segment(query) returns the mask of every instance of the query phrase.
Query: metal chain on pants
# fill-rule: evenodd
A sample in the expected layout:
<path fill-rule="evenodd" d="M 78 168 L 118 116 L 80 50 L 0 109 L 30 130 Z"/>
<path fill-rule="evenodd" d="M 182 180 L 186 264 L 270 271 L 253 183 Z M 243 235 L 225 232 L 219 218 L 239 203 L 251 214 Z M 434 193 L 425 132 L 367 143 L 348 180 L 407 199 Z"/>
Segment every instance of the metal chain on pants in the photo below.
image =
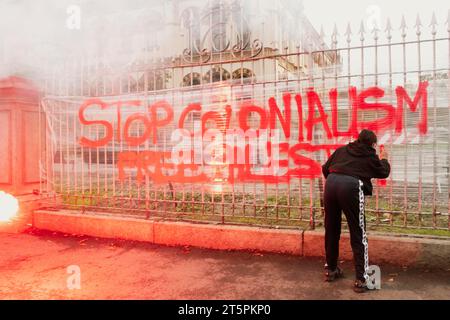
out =
<path fill-rule="evenodd" d="M 364 277 L 366 281 L 366 284 L 369 280 L 368 271 L 369 265 L 368 250 L 368 246 L 367 235 L 365 230 L 364 213 L 364 200 L 365 202 L 364 194 L 362 189 L 363 183 L 360 179 L 359 181 L 359 224 L 362 231 L 362 242 L 364 246 Z"/>

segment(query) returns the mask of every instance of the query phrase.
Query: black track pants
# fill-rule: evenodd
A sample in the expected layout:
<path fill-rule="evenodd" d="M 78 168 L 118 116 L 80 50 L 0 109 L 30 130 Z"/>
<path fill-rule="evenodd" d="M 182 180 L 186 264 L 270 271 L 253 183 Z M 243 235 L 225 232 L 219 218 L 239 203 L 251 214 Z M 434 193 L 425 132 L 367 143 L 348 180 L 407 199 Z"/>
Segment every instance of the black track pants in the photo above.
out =
<path fill-rule="evenodd" d="M 328 267 L 333 270 L 337 267 L 339 252 L 339 244 L 341 229 L 341 213 L 343 210 L 347 220 L 350 233 L 351 243 L 354 259 L 356 274 L 356 279 L 364 281 L 367 279 L 367 269 L 369 264 L 368 257 L 368 247 L 367 238 L 365 230 L 364 197 L 362 189 L 362 182 L 354 177 L 338 174 L 330 173 L 326 180 L 324 195 L 325 221 L 325 241 L 326 259 Z"/>

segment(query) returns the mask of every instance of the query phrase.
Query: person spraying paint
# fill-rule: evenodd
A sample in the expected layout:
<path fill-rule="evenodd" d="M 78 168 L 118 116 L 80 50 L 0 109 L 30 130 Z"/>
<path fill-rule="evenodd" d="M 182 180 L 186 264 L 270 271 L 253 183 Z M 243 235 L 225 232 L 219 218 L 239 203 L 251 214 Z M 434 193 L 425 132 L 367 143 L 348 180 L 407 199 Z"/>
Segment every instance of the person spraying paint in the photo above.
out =
<path fill-rule="evenodd" d="M 357 140 L 337 149 L 322 167 L 322 172 L 326 179 L 324 194 L 325 224 L 325 249 L 326 253 L 325 280 L 330 282 L 343 276 L 343 271 L 338 267 L 339 247 L 342 211 L 344 212 L 348 225 L 355 266 L 356 278 L 354 285 L 354 291 L 359 293 L 367 291 L 368 270 L 369 262 L 367 237 L 365 228 L 364 197 L 372 195 L 373 186 L 371 182 L 372 178 L 386 179 L 390 173 L 390 165 L 387 159 L 388 156 L 383 147 L 379 157 L 376 152 L 377 137 L 374 132 L 365 129 L 360 132 Z"/>

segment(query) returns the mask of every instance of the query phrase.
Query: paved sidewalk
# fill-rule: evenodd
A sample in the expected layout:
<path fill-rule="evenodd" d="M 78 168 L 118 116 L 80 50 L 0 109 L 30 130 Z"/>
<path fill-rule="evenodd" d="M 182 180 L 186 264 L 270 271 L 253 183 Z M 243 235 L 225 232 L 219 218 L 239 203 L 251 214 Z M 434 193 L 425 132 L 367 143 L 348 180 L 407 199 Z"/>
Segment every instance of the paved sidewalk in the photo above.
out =
<path fill-rule="evenodd" d="M 331 284 L 322 281 L 322 263 L 321 259 L 301 258 L 285 255 L 219 251 L 161 246 L 137 242 L 91 238 L 33 230 L 26 234 L 0 234 L 0 299 L 450 299 L 450 264 L 448 270 L 408 269 L 396 266 L 382 265 L 382 290 L 358 295 L 351 290 L 353 275 L 352 265 L 346 261 L 342 264 L 347 277 Z M 67 285 L 67 266 L 76 265 L 81 268 L 81 289 L 68 290 Z"/>

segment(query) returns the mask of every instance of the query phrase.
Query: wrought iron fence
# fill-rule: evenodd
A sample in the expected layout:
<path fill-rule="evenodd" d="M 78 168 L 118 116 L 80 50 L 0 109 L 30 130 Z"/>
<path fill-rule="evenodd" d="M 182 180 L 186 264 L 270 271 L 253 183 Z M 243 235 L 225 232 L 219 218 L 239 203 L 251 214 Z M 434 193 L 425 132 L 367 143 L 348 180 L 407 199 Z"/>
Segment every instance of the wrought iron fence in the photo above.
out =
<path fill-rule="evenodd" d="M 404 18 L 396 32 L 389 19 L 383 32 L 376 27 L 366 32 L 362 23 L 355 42 L 350 25 L 342 36 L 335 27 L 328 46 L 323 32 L 317 33 L 305 19 L 301 24 L 307 32 L 297 39 L 267 40 L 267 28 L 262 27 L 256 32 L 244 26 L 244 17 L 217 24 L 211 21 L 202 41 L 192 36 L 203 31 L 191 20 L 195 13 L 184 13 L 189 38 L 186 49 L 167 58 L 155 58 L 148 50 L 118 71 L 106 56 L 70 56 L 63 65 L 48 67 L 42 104 L 43 122 L 49 130 L 45 143 L 49 151 L 41 162 L 42 192 L 52 190 L 61 195 L 65 206 L 86 211 L 108 212 L 126 215 L 245 224 L 316 227 L 323 221 L 322 194 L 324 181 L 319 167 L 336 148 L 352 140 L 361 128 L 371 128 L 377 132 L 380 144 L 389 155 L 393 171 L 388 179 L 375 182 L 374 196 L 367 199 L 367 221 L 369 226 L 450 229 L 449 165 L 450 155 L 450 26 L 438 25 L 434 16 L 428 28 L 423 27 L 419 17 L 413 29 L 408 29 Z M 219 20 L 223 11 L 212 15 Z M 234 8 L 230 15 L 240 11 Z"/>

